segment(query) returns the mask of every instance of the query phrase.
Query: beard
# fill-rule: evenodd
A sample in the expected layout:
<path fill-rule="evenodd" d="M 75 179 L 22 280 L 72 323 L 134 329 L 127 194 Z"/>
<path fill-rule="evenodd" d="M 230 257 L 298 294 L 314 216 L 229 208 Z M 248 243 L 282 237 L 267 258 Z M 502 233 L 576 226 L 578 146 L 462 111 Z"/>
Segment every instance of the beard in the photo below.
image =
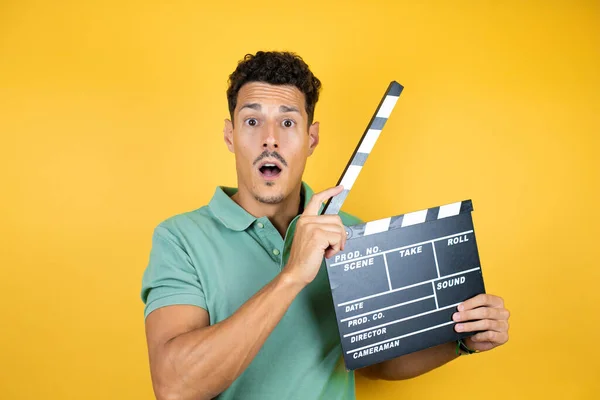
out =
<path fill-rule="evenodd" d="M 271 205 L 280 203 L 283 201 L 284 197 L 283 195 L 273 196 L 263 197 L 256 195 L 254 197 L 258 202 L 266 204 L 271 204 Z"/>
<path fill-rule="evenodd" d="M 282 194 L 267 196 L 261 196 L 255 193 L 253 193 L 255 200 L 261 203 L 273 205 L 273 204 L 277 204 L 281 203 L 284 199 L 284 195 Z M 276 183 L 272 182 L 266 182 L 267 187 L 268 186 L 272 186 Z"/>

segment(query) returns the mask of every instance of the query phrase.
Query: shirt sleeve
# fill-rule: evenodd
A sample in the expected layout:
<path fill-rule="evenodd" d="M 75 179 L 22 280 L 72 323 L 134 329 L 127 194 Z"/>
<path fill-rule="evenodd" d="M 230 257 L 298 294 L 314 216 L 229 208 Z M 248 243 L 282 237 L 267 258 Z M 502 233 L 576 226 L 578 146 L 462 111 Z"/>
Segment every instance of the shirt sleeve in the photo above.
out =
<path fill-rule="evenodd" d="M 168 229 L 164 223 L 156 227 L 153 234 L 151 250 L 147 267 L 143 275 L 142 282 L 141 298 L 145 304 L 144 319 L 153 311 L 164 306 L 175 305 L 192 305 L 207 309 L 206 301 L 203 289 L 196 270 L 189 256 L 177 235 Z"/>
<path fill-rule="evenodd" d="M 347 213 L 343 211 L 339 211 L 339 216 L 341 217 L 343 224 L 347 226 L 351 226 L 355 225 L 362 224 L 365 222 L 361 219 L 351 214 Z"/>

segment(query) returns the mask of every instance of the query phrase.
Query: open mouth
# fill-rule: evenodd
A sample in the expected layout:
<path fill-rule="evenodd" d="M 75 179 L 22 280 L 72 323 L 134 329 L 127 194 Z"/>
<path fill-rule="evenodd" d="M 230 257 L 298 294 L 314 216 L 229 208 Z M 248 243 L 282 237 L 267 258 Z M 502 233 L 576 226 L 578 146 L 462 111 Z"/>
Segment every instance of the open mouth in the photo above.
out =
<path fill-rule="evenodd" d="M 269 179 L 276 178 L 281 173 L 281 169 L 279 165 L 272 163 L 266 162 L 260 166 L 259 171 L 263 177 Z"/>

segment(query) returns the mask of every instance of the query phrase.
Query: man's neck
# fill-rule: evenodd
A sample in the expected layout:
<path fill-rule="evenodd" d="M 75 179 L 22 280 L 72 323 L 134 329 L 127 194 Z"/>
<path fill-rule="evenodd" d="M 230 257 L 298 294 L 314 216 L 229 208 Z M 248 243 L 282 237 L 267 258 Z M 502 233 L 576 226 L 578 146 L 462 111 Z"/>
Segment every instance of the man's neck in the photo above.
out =
<path fill-rule="evenodd" d="M 279 203 L 275 204 L 268 204 L 260 202 L 248 191 L 241 187 L 238 190 L 231 198 L 239 205 L 252 215 L 258 218 L 266 216 L 284 238 L 289 225 L 302 209 L 304 204 L 301 194 L 301 183 L 289 196 Z"/>

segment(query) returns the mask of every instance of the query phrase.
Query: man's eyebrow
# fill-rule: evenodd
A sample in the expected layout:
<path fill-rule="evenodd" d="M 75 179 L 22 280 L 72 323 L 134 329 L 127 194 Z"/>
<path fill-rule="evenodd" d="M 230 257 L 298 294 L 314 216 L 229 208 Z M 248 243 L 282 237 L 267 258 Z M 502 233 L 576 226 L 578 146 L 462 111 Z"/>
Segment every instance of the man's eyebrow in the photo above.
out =
<path fill-rule="evenodd" d="M 281 113 L 294 112 L 300 113 L 299 109 L 293 106 L 280 105 L 279 110 Z"/>
<path fill-rule="evenodd" d="M 261 111 L 261 105 L 258 103 L 247 103 L 243 105 L 240 108 L 238 112 L 240 112 L 245 108 L 249 108 L 257 111 Z"/>

